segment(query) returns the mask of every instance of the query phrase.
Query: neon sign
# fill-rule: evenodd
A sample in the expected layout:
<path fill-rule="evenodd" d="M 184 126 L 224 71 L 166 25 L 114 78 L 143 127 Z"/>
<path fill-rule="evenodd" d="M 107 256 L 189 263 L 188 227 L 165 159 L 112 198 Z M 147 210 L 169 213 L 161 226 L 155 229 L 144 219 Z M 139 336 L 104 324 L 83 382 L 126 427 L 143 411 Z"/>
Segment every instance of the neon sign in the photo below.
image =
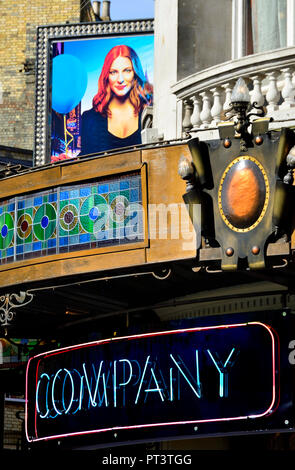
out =
<path fill-rule="evenodd" d="M 253 321 L 241 323 L 163 331 L 108 339 L 47 352 L 31 358 L 27 366 L 26 393 L 26 433 L 28 441 L 39 441 L 84 435 L 133 430 L 168 428 L 176 426 L 204 423 L 240 422 L 251 419 L 255 420 L 271 416 L 278 404 L 278 339 L 272 328 L 266 323 Z"/>

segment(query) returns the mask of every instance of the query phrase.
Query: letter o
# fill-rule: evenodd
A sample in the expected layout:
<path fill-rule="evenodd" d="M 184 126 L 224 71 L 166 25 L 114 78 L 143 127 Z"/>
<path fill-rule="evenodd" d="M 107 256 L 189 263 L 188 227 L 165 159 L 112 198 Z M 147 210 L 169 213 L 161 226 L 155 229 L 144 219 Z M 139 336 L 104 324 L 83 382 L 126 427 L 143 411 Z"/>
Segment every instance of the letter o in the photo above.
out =
<path fill-rule="evenodd" d="M 72 377 L 70 371 L 67 369 L 59 369 L 55 375 L 52 384 L 52 401 L 53 407 L 57 414 L 60 415 L 64 412 L 67 414 L 71 408 L 74 396 L 74 385 Z M 70 402 L 70 404 L 66 410 L 65 411 L 64 396 L 63 398 L 64 390 L 64 386 L 65 380 L 64 378 L 62 389 L 62 400 L 64 407 L 62 411 L 58 410 L 55 404 L 55 398 L 54 394 L 55 390 L 55 382 L 59 375 L 63 370 L 69 375 L 71 379 L 72 389 L 72 394 Z"/>
<path fill-rule="evenodd" d="M 64 379 L 62 391 L 62 402 L 64 407 L 64 411 L 66 415 L 69 411 L 72 405 L 74 398 L 74 383 L 73 378 L 71 373 L 68 369 L 64 369 L 64 370 L 67 374 Z M 72 393 L 70 401 L 70 404 L 69 404 L 67 409 L 65 409 L 64 394 L 64 390 L 66 378 L 68 376 L 69 376 L 71 381 Z"/>

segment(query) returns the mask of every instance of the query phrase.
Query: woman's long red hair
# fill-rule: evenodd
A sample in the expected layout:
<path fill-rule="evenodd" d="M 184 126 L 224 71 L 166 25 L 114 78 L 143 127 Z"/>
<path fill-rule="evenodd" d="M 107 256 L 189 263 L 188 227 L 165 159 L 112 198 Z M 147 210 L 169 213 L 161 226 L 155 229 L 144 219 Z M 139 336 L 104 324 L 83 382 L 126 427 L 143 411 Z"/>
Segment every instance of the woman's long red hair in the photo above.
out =
<path fill-rule="evenodd" d="M 124 45 L 120 45 L 112 48 L 106 56 L 98 82 L 98 92 L 93 99 L 93 106 L 94 110 L 106 116 L 111 114 L 108 108 L 109 103 L 113 95 L 109 83 L 109 72 L 112 64 L 115 59 L 120 56 L 129 58 L 133 66 L 134 74 L 134 79 L 132 88 L 129 94 L 129 98 L 134 108 L 135 115 L 138 115 L 146 104 L 152 104 L 152 86 L 147 81 L 144 75 L 140 61 L 135 51 L 131 47 Z"/>

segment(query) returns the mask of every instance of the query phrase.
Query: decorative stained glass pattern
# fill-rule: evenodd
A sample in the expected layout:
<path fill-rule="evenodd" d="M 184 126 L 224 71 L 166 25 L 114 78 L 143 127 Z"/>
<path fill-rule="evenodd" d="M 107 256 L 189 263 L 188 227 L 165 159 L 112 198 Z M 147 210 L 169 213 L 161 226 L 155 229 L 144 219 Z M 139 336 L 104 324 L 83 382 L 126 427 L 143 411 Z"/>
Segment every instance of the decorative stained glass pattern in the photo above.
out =
<path fill-rule="evenodd" d="M 140 172 L 134 173 L 101 180 L 87 184 L 60 187 L 3 201 L 0 205 L 0 260 L 1 264 L 7 263 L 19 260 L 67 252 L 136 242 L 144 240 L 141 180 Z"/>

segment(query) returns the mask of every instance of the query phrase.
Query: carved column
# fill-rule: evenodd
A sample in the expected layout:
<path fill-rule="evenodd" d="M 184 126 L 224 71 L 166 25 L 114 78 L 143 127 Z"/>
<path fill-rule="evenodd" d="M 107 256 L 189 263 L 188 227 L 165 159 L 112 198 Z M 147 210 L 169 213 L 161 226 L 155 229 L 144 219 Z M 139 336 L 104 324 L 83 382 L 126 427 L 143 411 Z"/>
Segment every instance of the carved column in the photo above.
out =
<path fill-rule="evenodd" d="M 250 77 L 253 82 L 253 90 L 251 94 L 251 104 L 256 103 L 257 105 L 258 106 L 262 106 L 264 103 L 265 99 L 263 93 L 262 95 L 261 86 L 262 76 L 260 75 L 256 75 L 251 77 Z"/>
<path fill-rule="evenodd" d="M 201 124 L 200 114 L 201 106 L 200 108 L 201 102 L 201 101 L 198 96 L 199 95 L 194 95 L 193 98 L 193 112 L 191 118 L 191 123 L 193 127 L 193 129 L 195 129 L 199 128 Z"/>
<path fill-rule="evenodd" d="M 184 102 L 184 116 L 182 124 L 184 132 L 187 134 L 188 134 L 192 127 L 191 118 L 193 110 L 193 107 L 192 102 L 190 99 L 186 99 Z"/>
<path fill-rule="evenodd" d="M 286 109 L 293 108 L 295 105 L 294 94 L 295 96 L 295 89 L 292 82 L 292 69 L 289 67 L 282 69 L 282 71 L 284 74 L 285 81 L 284 82 L 284 86 L 281 92 L 283 100 L 284 100 L 280 107 L 282 109 Z"/>
<path fill-rule="evenodd" d="M 213 95 L 213 105 L 211 111 L 211 115 L 213 119 L 212 123 L 210 124 L 217 125 L 217 123 L 221 121 L 221 114 L 223 109 L 221 101 L 221 91 L 219 87 L 216 87 L 209 91 L 211 91 Z"/>
<path fill-rule="evenodd" d="M 225 101 L 223 105 L 223 110 L 226 118 L 230 118 L 234 113 L 231 111 L 228 110 L 231 108 L 231 97 L 233 86 L 233 84 L 231 83 L 226 83 L 221 86 L 224 88 L 225 92 Z"/>
<path fill-rule="evenodd" d="M 277 70 L 266 74 L 268 76 L 269 80 L 269 87 L 267 92 L 266 97 L 268 103 L 267 109 L 268 113 L 272 113 L 274 111 L 278 110 L 278 104 L 280 96 L 280 94 L 277 87 L 277 80 L 278 74 Z"/>
<path fill-rule="evenodd" d="M 208 91 L 205 91 L 199 94 L 202 96 L 203 104 L 202 110 L 200 114 L 201 122 L 202 120 L 201 128 L 208 128 L 210 124 L 212 119 L 211 110 L 211 102 L 210 95 Z"/>

